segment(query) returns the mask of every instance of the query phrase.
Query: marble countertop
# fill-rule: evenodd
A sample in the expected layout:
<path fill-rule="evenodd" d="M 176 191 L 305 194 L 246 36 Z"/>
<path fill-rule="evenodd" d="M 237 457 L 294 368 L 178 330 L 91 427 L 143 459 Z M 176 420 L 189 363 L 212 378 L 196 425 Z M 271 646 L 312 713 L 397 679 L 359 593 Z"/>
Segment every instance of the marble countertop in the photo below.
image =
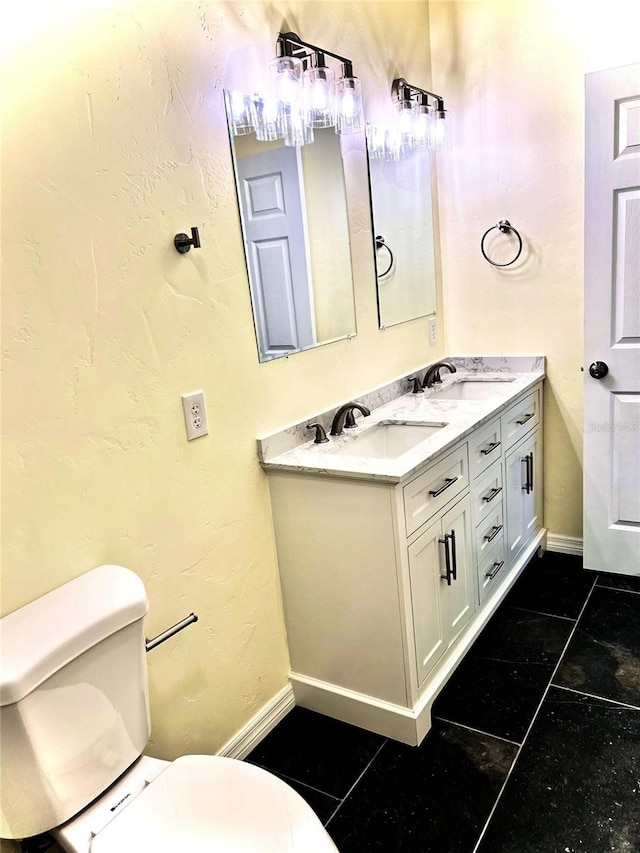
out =
<path fill-rule="evenodd" d="M 428 390 L 423 393 L 405 393 L 371 410 L 370 417 L 364 417 L 356 410 L 357 427 L 338 437 L 330 437 L 330 443 L 316 445 L 312 439 L 280 452 L 283 441 L 277 441 L 278 434 L 258 441 L 262 466 L 268 471 L 281 471 L 374 480 L 384 482 L 397 483 L 413 474 L 431 460 L 462 440 L 476 428 L 489 421 L 501 410 L 544 378 L 544 359 L 539 359 L 530 370 L 490 370 L 491 365 L 485 365 L 480 372 L 476 369 L 466 370 L 460 366 L 455 374 L 449 375 L 443 371 L 443 382 L 436 391 Z M 345 455 L 344 450 L 364 433 L 385 420 L 409 424 L 430 423 L 446 425 L 398 457 L 386 458 Z M 479 380 L 495 383 L 495 393 L 482 400 L 460 400 L 439 398 L 440 392 L 465 380 Z"/>

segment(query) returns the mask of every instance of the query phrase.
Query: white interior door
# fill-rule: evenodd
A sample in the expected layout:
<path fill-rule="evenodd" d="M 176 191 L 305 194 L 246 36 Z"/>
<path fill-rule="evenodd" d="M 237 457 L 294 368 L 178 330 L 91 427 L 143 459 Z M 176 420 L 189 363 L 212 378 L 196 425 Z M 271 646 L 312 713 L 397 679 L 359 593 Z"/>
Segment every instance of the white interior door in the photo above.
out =
<path fill-rule="evenodd" d="M 282 147 L 255 154 L 237 157 L 237 165 L 248 269 L 261 359 L 305 349 L 315 344 L 313 303 L 311 293 L 304 209 L 297 149 Z"/>
<path fill-rule="evenodd" d="M 586 75 L 585 267 L 584 464 L 584 564 L 586 568 L 640 576 L 640 64 Z"/>

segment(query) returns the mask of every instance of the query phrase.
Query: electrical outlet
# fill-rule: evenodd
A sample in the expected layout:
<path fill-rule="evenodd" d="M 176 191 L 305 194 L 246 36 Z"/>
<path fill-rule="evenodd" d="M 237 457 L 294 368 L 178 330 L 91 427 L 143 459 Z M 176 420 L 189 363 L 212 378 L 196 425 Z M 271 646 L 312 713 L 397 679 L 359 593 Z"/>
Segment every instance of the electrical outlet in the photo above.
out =
<path fill-rule="evenodd" d="M 187 436 L 189 441 L 208 434 L 208 429 L 206 412 L 204 395 L 204 391 L 196 391 L 181 396 L 185 420 Z"/>
<path fill-rule="evenodd" d="M 435 315 L 428 318 L 428 332 L 429 346 L 434 346 L 437 342 L 437 334 L 436 319 Z"/>

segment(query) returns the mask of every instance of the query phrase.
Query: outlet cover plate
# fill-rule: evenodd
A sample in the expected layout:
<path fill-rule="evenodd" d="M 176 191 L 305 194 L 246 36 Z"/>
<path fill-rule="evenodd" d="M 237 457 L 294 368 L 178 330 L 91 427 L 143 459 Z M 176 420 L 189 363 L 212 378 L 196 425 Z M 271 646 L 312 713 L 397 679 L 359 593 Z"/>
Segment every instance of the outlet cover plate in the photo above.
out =
<path fill-rule="evenodd" d="M 208 434 L 208 427 L 205 403 L 204 392 L 200 390 L 181 395 L 187 435 L 189 441 L 193 440 Z"/>
<path fill-rule="evenodd" d="M 428 318 L 428 330 L 429 346 L 434 346 L 437 342 L 437 332 L 436 319 L 435 315 Z"/>

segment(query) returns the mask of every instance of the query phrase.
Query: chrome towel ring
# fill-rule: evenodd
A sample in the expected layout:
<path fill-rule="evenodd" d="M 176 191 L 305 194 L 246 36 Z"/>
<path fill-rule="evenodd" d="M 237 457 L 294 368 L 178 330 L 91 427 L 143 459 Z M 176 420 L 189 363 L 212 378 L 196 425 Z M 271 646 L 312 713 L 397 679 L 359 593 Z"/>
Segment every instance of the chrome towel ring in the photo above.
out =
<path fill-rule="evenodd" d="M 505 267 L 514 263 L 519 257 L 522 251 L 523 244 L 522 239 L 518 231 L 511 225 L 509 221 L 505 219 L 500 221 L 485 232 L 481 240 L 481 250 L 484 258 L 491 264 L 497 267 Z M 516 236 L 518 241 L 518 249 L 514 258 L 506 263 L 497 263 L 491 260 L 487 255 L 484 248 L 485 239 L 490 232 L 495 229 L 497 229 L 502 233 L 506 233 L 511 230 Z"/>
<path fill-rule="evenodd" d="M 377 274 L 377 278 L 381 278 L 387 275 L 391 270 L 393 266 L 394 262 L 394 256 L 388 244 L 387 245 L 383 236 L 378 235 L 375 239 L 376 249 L 377 250 L 383 247 L 387 249 L 390 257 L 389 264 L 385 271 Z"/>

